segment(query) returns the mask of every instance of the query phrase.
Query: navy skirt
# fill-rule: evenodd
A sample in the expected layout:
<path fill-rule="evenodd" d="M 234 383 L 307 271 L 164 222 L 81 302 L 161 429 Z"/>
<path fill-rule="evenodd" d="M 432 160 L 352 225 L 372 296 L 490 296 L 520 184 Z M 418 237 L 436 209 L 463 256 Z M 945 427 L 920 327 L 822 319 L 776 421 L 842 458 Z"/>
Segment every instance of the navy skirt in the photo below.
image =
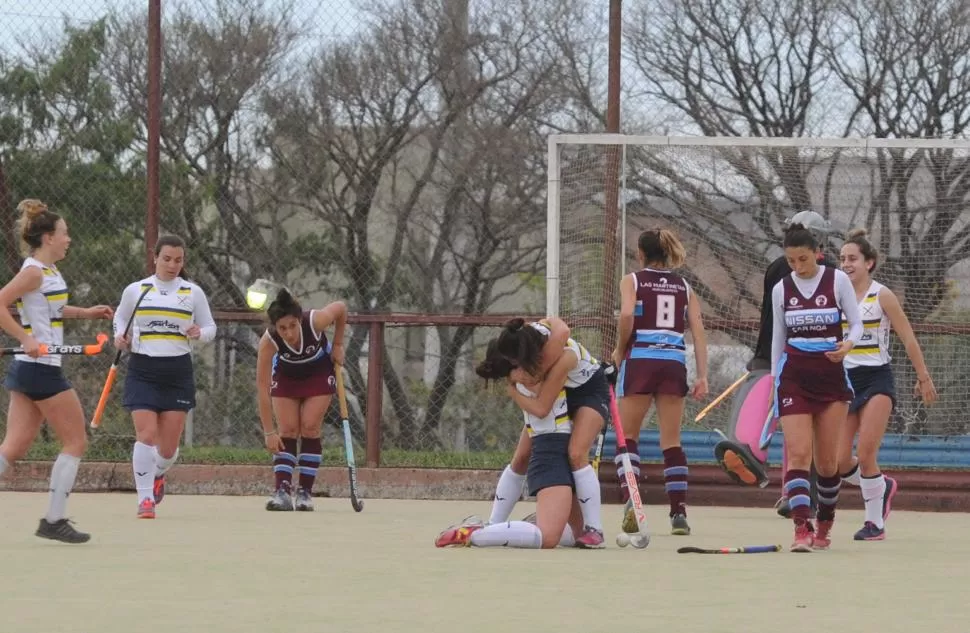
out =
<path fill-rule="evenodd" d="M 577 387 L 566 387 L 567 410 L 570 417 L 575 418 L 576 413 L 580 408 L 587 407 L 598 412 L 604 421 L 610 419 L 610 404 L 611 398 L 609 384 L 606 377 L 605 368 L 601 365 L 593 375 L 583 384 Z"/>
<path fill-rule="evenodd" d="M 563 433 L 547 433 L 532 437 L 532 449 L 527 471 L 527 479 L 530 496 L 534 496 L 543 489 L 556 486 L 569 486 L 575 489 L 572 471 L 569 461 L 568 448 L 571 435 Z"/>
<path fill-rule="evenodd" d="M 187 354 L 173 357 L 153 357 L 141 354 L 131 354 L 128 358 L 128 363 L 123 404 L 128 411 L 147 410 L 158 413 L 166 411 L 188 411 L 195 407 L 195 393 L 194 370 L 191 355 Z"/>
<path fill-rule="evenodd" d="M 70 382 L 66 379 L 60 366 L 14 360 L 9 366 L 4 381 L 4 387 L 9 391 L 22 393 L 33 401 L 42 401 L 73 388 Z"/>
<path fill-rule="evenodd" d="M 856 413 L 873 397 L 877 395 L 886 395 L 891 399 L 894 409 L 896 404 L 896 396 L 893 373 L 890 364 L 878 366 L 859 366 L 848 369 L 848 377 L 854 392 L 854 396 L 850 404 L 849 413 Z"/>

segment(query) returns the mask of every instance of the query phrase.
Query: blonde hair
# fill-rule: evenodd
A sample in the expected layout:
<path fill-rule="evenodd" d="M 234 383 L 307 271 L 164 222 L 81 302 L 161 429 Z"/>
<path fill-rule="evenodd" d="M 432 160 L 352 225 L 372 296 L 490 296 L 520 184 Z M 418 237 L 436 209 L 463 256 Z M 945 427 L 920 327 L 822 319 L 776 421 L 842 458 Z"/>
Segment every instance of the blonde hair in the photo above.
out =
<path fill-rule="evenodd" d="M 673 231 L 666 229 L 647 230 L 640 234 L 638 241 L 638 247 L 646 263 L 655 262 L 661 263 L 666 267 L 673 269 L 682 267 L 686 260 L 686 249 Z"/>
<path fill-rule="evenodd" d="M 16 232 L 20 239 L 20 251 L 23 256 L 27 256 L 35 249 L 42 245 L 42 236 L 56 231 L 56 223 L 61 219 L 59 215 L 49 210 L 45 203 L 37 199 L 24 199 L 17 206 L 17 211 L 20 215 L 15 226 Z"/>

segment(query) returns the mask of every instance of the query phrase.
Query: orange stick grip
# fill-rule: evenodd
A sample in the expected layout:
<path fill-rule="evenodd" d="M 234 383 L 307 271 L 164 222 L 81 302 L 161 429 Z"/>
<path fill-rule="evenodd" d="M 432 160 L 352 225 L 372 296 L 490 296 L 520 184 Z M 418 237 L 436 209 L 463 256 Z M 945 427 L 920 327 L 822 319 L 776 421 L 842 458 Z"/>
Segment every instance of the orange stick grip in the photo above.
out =
<path fill-rule="evenodd" d="M 115 378 L 117 371 L 117 365 L 112 365 L 107 376 L 99 401 L 91 422 L 91 428 L 98 428 L 100 424 Z"/>

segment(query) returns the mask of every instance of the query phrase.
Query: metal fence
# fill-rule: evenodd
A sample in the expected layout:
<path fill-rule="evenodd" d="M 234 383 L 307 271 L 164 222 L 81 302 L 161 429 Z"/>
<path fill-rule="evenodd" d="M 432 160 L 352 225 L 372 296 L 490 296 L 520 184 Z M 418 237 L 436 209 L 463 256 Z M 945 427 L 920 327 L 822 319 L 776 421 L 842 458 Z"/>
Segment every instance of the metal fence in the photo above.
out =
<path fill-rule="evenodd" d="M 12 224 L 18 199 L 42 198 L 67 219 L 75 242 L 63 269 L 77 304 L 117 303 L 124 285 L 145 275 L 146 253 L 158 234 L 177 233 L 188 241 L 188 272 L 203 286 L 219 316 L 219 337 L 197 354 L 200 396 L 185 440 L 195 446 L 258 448 L 261 442 L 253 403 L 255 346 L 261 327 L 245 307 L 245 288 L 257 277 L 284 283 L 312 307 L 342 298 L 355 315 L 347 340 L 347 368 L 355 431 L 362 442 L 369 423 L 382 434 L 382 449 L 441 455 L 508 451 L 515 439 L 519 415 L 500 394 L 484 390 L 469 370 L 504 313 L 542 314 L 544 302 L 546 143 L 549 134 L 619 131 L 619 101 L 624 103 L 623 132 L 787 136 L 824 135 L 967 136 L 962 109 L 970 98 L 970 18 L 937 0 L 892 4 L 716 0 L 703 12 L 688 0 L 635 4 L 626 11 L 620 75 L 619 0 L 179 0 L 6 0 L 0 7 L 0 231 L 7 277 L 20 267 Z M 66 369 L 91 412 L 110 359 L 69 359 Z M 98 440 L 102 457 L 124 457 L 131 432 L 116 397 Z M 89 337 L 97 324 L 71 323 L 68 339 Z M 922 67 L 906 82 L 883 70 Z M 732 31 L 749 45 L 733 46 Z"/>

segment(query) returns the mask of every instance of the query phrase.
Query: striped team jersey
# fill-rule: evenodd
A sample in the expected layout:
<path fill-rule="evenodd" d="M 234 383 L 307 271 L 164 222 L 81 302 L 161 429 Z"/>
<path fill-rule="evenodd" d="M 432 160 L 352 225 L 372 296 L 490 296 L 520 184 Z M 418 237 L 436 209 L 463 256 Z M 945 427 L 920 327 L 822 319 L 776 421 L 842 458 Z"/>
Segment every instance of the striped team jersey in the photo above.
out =
<path fill-rule="evenodd" d="M 788 333 L 786 351 L 790 353 L 816 353 L 834 350 L 838 342 L 842 340 L 842 312 L 838 305 L 835 289 L 835 269 L 825 267 L 814 293 L 806 298 L 796 285 L 792 274 L 785 277 L 782 281 L 784 293 L 784 317 Z"/>
<path fill-rule="evenodd" d="M 882 309 L 879 299 L 879 293 L 885 286 L 873 280 L 859 304 L 859 308 L 863 323 L 864 331 L 858 345 L 851 350 L 844 360 L 844 365 L 848 368 L 863 366 L 879 366 L 888 364 L 891 359 L 889 347 L 890 323 L 888 317 Z M 843 332 L 849 331 L 847 321 L 843 318 Z"/>
<path fill-rule="evenodd" d="M 680 276 L 669 271 L 645 268 L 632 274 L 636 293 L 636 303 L 634 309 L 634 335 L 626 359 L 639 359 L 671 360 L 686 364 L 685 334 L 687 323 L 687 311 L 691 290 L 687 282 Z"/>
<path fill-rule="evenodd" d="M 578 359 L 576 366 L 568 372 L 565 384 L 565 388 L 575 388 L 585 384 L 600 367 L 599 361 L 581 344 L 570 337 L 566 345 L 565 350 L 572 352 Z M 529 324 L 549 338 L 551 332 L 548 321 L 540 321 Z"/>
<path fill-rule="evenodd" d="M 68 302 L 69 294 L 66 283 L 56 267 L 47 265 L 31 257 L 26 257 L 20 270 L 30 267 L 39 267 L 43 274 L 40 287 L 36 290 L 26 293 L 16 302 L 21 324 L 24 330 L 40 343 L 51 345 L 63 345 L 63 311 Z M 61 365 L 61 355 L 48 355 L 32 358 L 26 355 L 15 355 L 17 361 L 57 366 Z"/>
<path fill-rule="evenodd" d="M 558 395 L 549 414 L 542 419 L 523 411 L 527 433 L 530 437 L 555 433 L 570 434 L 572 430 L 571 420 L 567 412 L 567 404 L 565 387 Z M 516 383 L 517 390 L 524 396 L 533 398 L 537 395 L 520 383 Z"/>
<path fill-rule="evenodd" d="M 115 337 L 121 335 L 133 311 L 135 316 L 130 335 L 132 352 L 155 357 L 180 356 L 191 353 L 191 345 L 185 331 L 194 324 L 201 328 L 200 342 L 210 341 L 215 338 L 216 328 L 205 293 L 198 285 L 178 277 L 170 281 L 162 281 L 153 276 L 131 284 L 124 290 L 121 303 L 115 313 L 114 324 Z M 135 310 L 138 299 L 146 288 L 150 289 Z"/>
<path fill-rule="evenodd" d="M 303 312 L 301 320 L 301 337 L 297 348 L 291 347 L 276 331 L 273 327 L 267 328 L 267 334 L 277 350 L 273 362 L 274 375 L 284 376 L 288 378 L 303 379 L 308 378 L 319 372 L 333 372 L 333 366 L 329 359 L 328 354 L 331 348 L 325 333 L 316 331 L 312 325 L 313 310 Z"/>

